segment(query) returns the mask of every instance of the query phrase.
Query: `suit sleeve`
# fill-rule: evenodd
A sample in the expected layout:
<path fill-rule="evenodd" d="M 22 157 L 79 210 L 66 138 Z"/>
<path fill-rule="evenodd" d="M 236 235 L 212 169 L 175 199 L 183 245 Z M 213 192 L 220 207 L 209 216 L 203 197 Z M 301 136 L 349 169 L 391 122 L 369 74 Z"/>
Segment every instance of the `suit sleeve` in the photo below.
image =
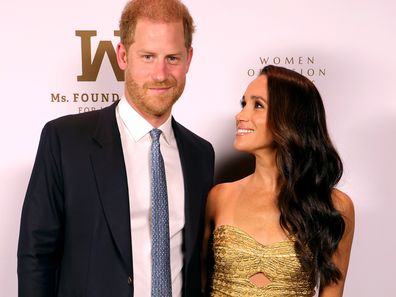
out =
<path fill-rule="evenodd" d="M 56 130 L 48 123 L 44 128 L 41 135 L 38 151 L 22 209 L 18 249 L 18 297 L 52 297 L 56 295 L 56 283 L 59 270 L 62 253 L 63 239 L 63 187 L 60 156 L 61 151 L 58 138 L 54 132 Z"/>

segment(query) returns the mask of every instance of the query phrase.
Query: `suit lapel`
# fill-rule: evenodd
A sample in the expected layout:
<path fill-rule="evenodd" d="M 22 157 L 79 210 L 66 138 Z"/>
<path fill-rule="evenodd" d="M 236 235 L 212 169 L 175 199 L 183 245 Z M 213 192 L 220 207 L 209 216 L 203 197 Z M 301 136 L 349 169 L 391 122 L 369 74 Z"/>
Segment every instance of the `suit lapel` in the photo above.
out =
<path fill-rule="evenodd" d="M 198 187 L 199 183 L 199 176 L 197 176 L 194 168 L 200 167 L 194 163 L 198 161 L 194 152 L 194 144 L 186 138 L 182 130 L 177 123 L 173 120 L 172 124 L 177 142 L 183 174 L 185 197 L 185 226 L 184 235 L 185 257 L 186 263 L 189 263 L 194 248 L 198 242 L 198 234 L 202 205 L 203 201 L 200 197 L 201 189 Z"/>
<path fill-rule="evenodd" d="M 115 115 L 115 108 L 117 104 L 111 106 L 103 110 L 98 122 L 97 128 L 93 138 L 96 143 L 96 149 L 91 153 L 91 158 L 100 198 L 108 226 L 128 273 L 132 271 L 132 261 L 130 223 L 129 203 L 127 179 L 120 137 Z"/>
<path fill-rule="evenodd" d="M 128 189 L 126 171 L 120 137 L 115 115 L 115 110 L 116 104 L 102 110 L 93 139 L 95 143 L 95 148 L 91 154 L 91 159 L 100 198 L 108 226 L 128 273 L 132 272 L 132 253 Z M 199 168 L 196 157 L 196 153 L 194 149 L 194 143 L 187 137 L 183 130 L 173 119 L 172 124 L 177 142 L 183 174 L 185 197 L 185 228 L 184 235 L 185 257 L 185 263 L 189 263 L 192 253 L 199 242 L 198 238 L 201 218 L 204 200 L 200 197 L 202 189 L 199 186 L 200 175 L 195 172 L 194 168 Z"/>

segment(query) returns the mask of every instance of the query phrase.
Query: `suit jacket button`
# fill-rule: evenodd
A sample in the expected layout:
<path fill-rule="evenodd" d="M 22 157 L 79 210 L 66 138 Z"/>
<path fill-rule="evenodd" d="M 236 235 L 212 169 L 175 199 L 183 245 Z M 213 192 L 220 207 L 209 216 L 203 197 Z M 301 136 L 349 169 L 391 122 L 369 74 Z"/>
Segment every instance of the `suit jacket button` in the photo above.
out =
<path fill-rule="evenodd" d="M 131 276 L 129 276 L 128 279 L 128 285 L 132 285 L 133 284 L 133 280 Z"/>

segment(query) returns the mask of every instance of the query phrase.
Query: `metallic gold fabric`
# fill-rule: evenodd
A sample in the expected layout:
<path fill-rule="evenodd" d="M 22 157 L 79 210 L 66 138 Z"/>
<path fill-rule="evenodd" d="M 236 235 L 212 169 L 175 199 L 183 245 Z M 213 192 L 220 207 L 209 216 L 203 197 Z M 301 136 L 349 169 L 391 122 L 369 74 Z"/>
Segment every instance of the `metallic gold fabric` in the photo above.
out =
<path fill-rule="evenodd" d="M 293 240 L 287 240 L 267 245 L 262 245 L 245 232 L 235 227 L 227 225 L 220 225 L 214 231 L 213 245 L 215 262 L 211 296 L 214 297 L 232 296 L 239 297 L 245 296 L 254 297 L 258 296 L 263 297 L 284 297 L 313 296 L 314 285 L 309 282 L 309 278 L 307 274 L 303 272 L 299 261 L 295 252 Z M 264 274 L 271 282 L 266 286 L 259 288 L 249 280 L 252 276 L 260 272 Z"/>

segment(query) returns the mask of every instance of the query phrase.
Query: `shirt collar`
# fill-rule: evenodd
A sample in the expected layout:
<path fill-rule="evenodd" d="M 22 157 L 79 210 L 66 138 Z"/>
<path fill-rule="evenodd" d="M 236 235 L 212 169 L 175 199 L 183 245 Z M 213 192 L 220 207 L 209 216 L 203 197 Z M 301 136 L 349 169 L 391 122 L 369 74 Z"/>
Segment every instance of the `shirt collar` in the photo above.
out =
<path fill-rule="evenodd" d="M 127 99 L 123 96 L 120 101 L 117 107 L 119 112 L 120 117 L 127 129 L 130 135 L 131 135 L 135 142 L 137 142 L 150 132 L 154 127 L 145 119 L 128 103 Z M 174 139 L 174 135 L 172 127 L 172 116 L 169 116 L 168 118 L 159 128 L 162 132 L 164 139 L 168 144 Z"/>

